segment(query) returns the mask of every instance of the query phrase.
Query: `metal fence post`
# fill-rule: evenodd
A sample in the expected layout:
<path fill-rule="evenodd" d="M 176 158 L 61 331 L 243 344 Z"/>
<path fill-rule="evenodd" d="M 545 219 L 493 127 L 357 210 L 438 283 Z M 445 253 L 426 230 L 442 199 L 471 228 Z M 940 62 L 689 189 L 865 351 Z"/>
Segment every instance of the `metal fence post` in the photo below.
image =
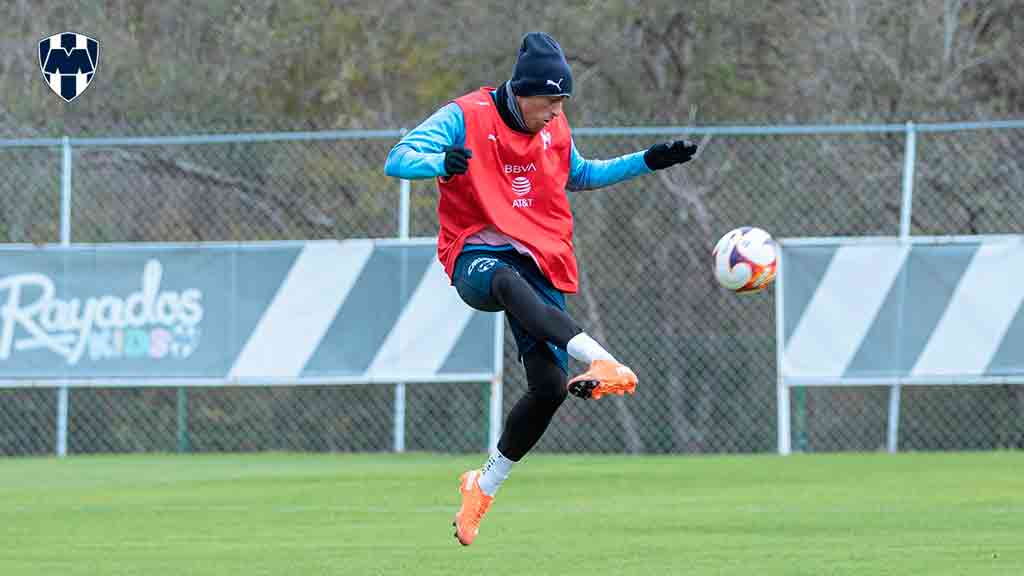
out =
<path fill-rule="evenodd" d="M 60 244 L 65 247 L 70 246 L 71 233 L 70 222 L 72 159 L 72 152 L 70 138 L 65 136 L 62 143 L 62 153 L 61 213 Z M 61 457 L 66 456 L 67 448 L 68 416 L 69 404 L 69 391 L 66 384 L 60 386 L 57 391 L 56 456 Z"/>
<path fill-rule="evenodd" d="M 906 122 L 906 132 L 905 151 L 900 221 L 900 240 L 906 245 L 909 241 L 910 235 L 914 177 L 916 157 L 916 131 L 912 122 Z M 890 387 L 887 428 L 887 450 L 891 453 L 898 452 L 898 441 L 901 393 L 901 385 L 897 383 Z M 900 298 L 898 324 L 902 326 L 905 304 L 905 275 L 899 286 Z M 897 357 L 901 356 L 901 351 L 897 350 Z"/>
<path fill-rule="evenodd" d="M 493 453 L 497 450 L 498 444 L 502 430 L 502 405 L 503 383 L 502 377 L 499 375 L 494 377 L 490 383 L 489 389 L 490 395 L 489 405 L 488 432 L 488 453 Z"/>
<path fill-rule="evenodd" d="M 177 387 L 177 449 L 179 453 L 188 453 L 190 450 L 190 441 L 188 427 L 188 410 L 187 389 L 184 387 Z"/>
<path fill-rule="evenodd" d="M 406 384 L 403 382 L 398 382 L 395 387 L 394 408 L 393 452 L 400 453 L 405 451 L 405 424 L 406 416 L 405 412 L 406 404 Z"/>
<path fill-rule="evenodd" d="M 409 180 L 403 179 L 400 182 L 399 233 L 399 237 L 403 239 L 408 239 L 410 234 L 409 230 L 410 226 L 410 204 L 411 184 Z"/>
<path fill-rule="evenodd" d="M 900 238 L 904 241 L 908 240 L 910 236 L 913 190 L 916 155 L 916 131 L 913 122 L 906 122 L 906 129 L 905 153 L 900 222 Z"/>
<path fill-rule="evenodd" d="M 395 387 L 393 414 L 394 429 L 393 434 L 393 451 L 397 453 L 405 452 L 406 389 L 405 382 L 398 382 Z M 399 238 L 406 241 L 409 237 L 410 209 L 410 181 L 403 179 L 400 182 L 399 223 Z M 406 282 L 406 262 L 405 253 L 403 252 L 400 283 L 404 294 Z"/>
<path fill-rule="evenodd" d="M 495 325 L 494 338 L 494 377 L 490 384 L 489 417 L 488 444 L 488 452 L 492 454 L 496 452 L 503 425 L 503 374 L 504 352 L 503 346 L 504 338 L 505 312 L 498 312 Z"/>
<path fill-rule="evenodd" d="M 776 325 L 776 366 L 777 434 L 777 452 L 781 455 L 789 455 L 791 451 L 790 390 L 783 377 L 784 341 L 783 320 L 785 313 L 783 290 L 785 260 L 781 243 L 779 249 L 777 254 L 779 271 L 774 287 L 775 293 Z"/>

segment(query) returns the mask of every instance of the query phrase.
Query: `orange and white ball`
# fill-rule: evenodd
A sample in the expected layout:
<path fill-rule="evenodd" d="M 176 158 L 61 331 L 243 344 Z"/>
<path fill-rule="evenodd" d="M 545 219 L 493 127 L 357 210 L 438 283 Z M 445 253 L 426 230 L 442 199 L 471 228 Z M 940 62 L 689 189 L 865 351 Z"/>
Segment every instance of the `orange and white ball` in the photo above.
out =
<path fill-rule="evenodd" d="M 777 273 L 777 250 L 776 243 L 766 231 L 755 227 L 743 227 L 729 231 L 718 242 L 713 250 L 715 279 L 724 287 L 738 293 L 748 293 L 761 291 L 771 284 Z"/>

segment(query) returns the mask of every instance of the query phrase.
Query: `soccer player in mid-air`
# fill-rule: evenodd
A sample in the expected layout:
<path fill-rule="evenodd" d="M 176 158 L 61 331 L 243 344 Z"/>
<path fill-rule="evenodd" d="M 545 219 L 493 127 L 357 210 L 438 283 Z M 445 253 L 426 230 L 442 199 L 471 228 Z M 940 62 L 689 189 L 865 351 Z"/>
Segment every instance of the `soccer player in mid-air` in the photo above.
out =
<path fill-rule="evenodd" d="M 527 390 L 509 412 L 497 448 L 481 469 L 467 471 L 460 477 L 461 506 L 455 517 L 456 537 L 462 545 L 471 545 L 497 490 L 511 470 L 538 441 L 569 392 L 584 399 L 635 392 L 638 377 L 586 333 L 567 313 L 565 295 L 577 292 L 578 278 L 572 238 L 573 220 L 566 192 L 599 188 L 691 160 L 698 147 L 684 140 L 658 144 L 648 149 L 602 161 L 585 160 L 576 150 L 562 105 L 573 93 L 573 77 L 560 45 L 546 33 L 532 32 L 523 37 L 511 79 L 496 89 L 484 87 L 449 102 L 404 137 L 390 150 L 384 171 L 390 176 L 407 179 L 437 178 L 440 191 L 438 256 L 461 298 L 472 308 L 485 311 L 505 311 L 527 376 Z M 568 379 L 568 355 L 589 365 L 588 371 Z"/>

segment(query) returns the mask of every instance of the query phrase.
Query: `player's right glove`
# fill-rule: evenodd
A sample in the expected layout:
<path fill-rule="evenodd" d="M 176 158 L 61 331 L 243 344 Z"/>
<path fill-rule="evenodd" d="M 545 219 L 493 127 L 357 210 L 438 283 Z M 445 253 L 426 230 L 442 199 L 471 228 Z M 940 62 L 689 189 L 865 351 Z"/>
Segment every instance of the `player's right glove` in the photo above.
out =
<path fill-rule="evenodd" d="M 468 160 L 473 157 L 471 150 L 459 147 L 451 149 L 445 152 L 444 163 L 444 170 L 448 176 L 463 174 L 468 170 Z"/>

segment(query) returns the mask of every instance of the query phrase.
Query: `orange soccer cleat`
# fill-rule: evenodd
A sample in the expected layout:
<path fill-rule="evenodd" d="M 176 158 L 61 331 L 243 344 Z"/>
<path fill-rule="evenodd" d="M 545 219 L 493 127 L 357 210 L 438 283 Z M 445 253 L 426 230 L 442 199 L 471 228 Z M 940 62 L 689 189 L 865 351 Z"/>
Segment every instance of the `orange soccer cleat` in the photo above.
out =
<path fill-rule="evenodd" d="M 471 544 L 478 533 L 481 520 L 490 507 L 493 497 L 487 495 L 480 489 L 479 482 L 480 470 L 470 470 L 460 475 L 460 486 L 459 490 L 462 497 L 462 503 L 453 523 L 456 528 L 455 536 L 462 545 L 467 546 Z"/>
<path fill-rule="evenodd" d="M 568 384 L 568 391 L 574 395 L 585 399 L 589 398 L 598 399 L 605 395 L 612 394 L 622 395 L 626 393 L 635 394 L 638 379 L 634 372 L 629 368 L 613 360 L 594 360 L 586 372 L 571 379 Z"/>

